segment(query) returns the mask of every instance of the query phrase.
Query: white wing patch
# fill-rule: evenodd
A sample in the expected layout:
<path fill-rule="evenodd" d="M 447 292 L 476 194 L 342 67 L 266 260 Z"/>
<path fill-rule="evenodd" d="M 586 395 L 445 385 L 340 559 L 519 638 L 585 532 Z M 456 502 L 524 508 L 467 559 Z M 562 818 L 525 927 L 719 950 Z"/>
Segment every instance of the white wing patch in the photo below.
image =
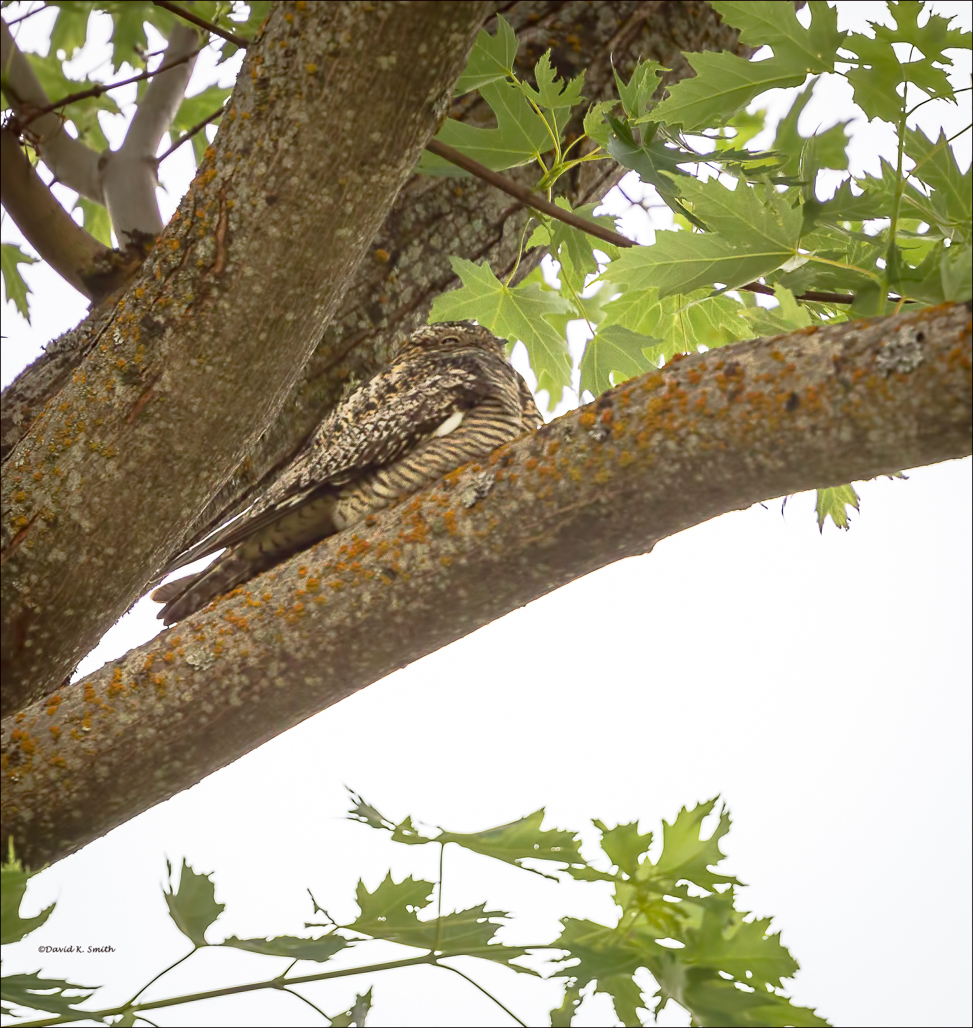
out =
<path fill-rule="evenodd" d="M 457 411 L 444 421 L 433 433 L 433 437 L 443 437 L 453 432 L 463 422 L 466 411 Z"/>

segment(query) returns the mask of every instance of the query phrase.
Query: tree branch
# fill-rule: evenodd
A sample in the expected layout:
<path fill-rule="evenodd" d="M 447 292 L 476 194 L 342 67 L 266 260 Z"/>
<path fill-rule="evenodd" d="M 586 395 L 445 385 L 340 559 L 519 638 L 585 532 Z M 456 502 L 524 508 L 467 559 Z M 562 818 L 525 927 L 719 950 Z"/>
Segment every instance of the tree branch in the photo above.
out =
<path fill-rule="evenodd" d="M 207 126 L 225 113 L 225 109 L 221 107 L 184 132 L 164 153 L 156 159 L 159 164 L 163 161 L 186 142 L 200 132 Z"/>
<path fill-rule="evenodd" d="M 661 539 L 720 514 L 796 491 L 862 479 L 971 453 L 971 336 L 969 303 L 742 343 L 675 361 L 660 371 L 632 380 L 375 517 L 291 559 L 120 659 L 4 721 L 3 831 L 13 836 L 18 854 L 35 867 L 64 856 L 325 707 L 545 593 L 613 561 L 649 551 Z"/>
<path fill-rule="evenodd" d="M 57 399 L 41 410 L 8 462 L 4 483 L 3 704 L 9 711 L 56 685 L 139 594 L 150 575 L 170 556 L 205 503 L 240 463 L 287 396 L 399 189 L 409 177 L 448 97 L 488 6 L 480 3 L 334 3 L 306 6 L 286 2 L 275 6 L 260 41 L 249 49 L 224 128 L 178 211 L 101 337 Z M 369 59 L 379 44 L 388 61 L 382 68 Z M 320 112 L 346 111 L 340 127 Z M 370 132 L 359 131 L 367 110 Z M 410 59 L 423 47 L 424 61 Z"/>
<path fill-rule="evenodd" d="M 3 90 L 17 118 L 26 118 L 31 112 L 39 111 L 30 118 L 33 123 L 31 137 L 40 155 L 57 180 L 87 198 L 100 203 L 104 202 L 98 165 L 98 155 L 89 147 L 68 135 L 61 117 L 52 112 L 49 99 L 25 56 L 16 45 L 6 23 L 0 21 L 0 66 L 3 70 Z M 49 113 L 39 113 L 45 109 Z"/>
<path fill-rule="evenodd" d="M 531 190 L 492 170 L 453 147 L 434 139 L 427 144 L 427 150 L 499 189 L 531 208 L 587 233 L 593 237 L 622 248 L 632 247 L 638 244 L 614 231 L 583 218 L 548 201 Z M 852 304 L 855 296 L 830 292 L 810 291 L 801 295 L 796 299 L 835 304 Z M 735 288 L 771 296 L 775 292 L 771 287 L 759 282 L 753 282 Z"/>
<path fill-rule="evenodd" d="M 220 27 L 168 0 L 153 0 L 153 5 L 171 12 L 188 22 L 245 50 L 250 44 L 249 40 Z"/>
<path fill-rule="evenodd" d="M 112 268 L 112 252 L 75 222 L 41 179 L 22 150 L 15 133 L 3 127 L 0 131 L 0 196 L 5 209 L 34 249 L 67 282 L 89 299 L 96 299 L 117 287 L 118 283 L 105 276 Z"/>
<path fill-rule="evenodd" d="M 30 125 L 44 116 L 71 104 L 102 95 L 117 88 L 154 78 L 193 59 L 205 47 L 199 47 L 191 52 L 170 60 L 161 62 L 158 68 L 142 72 L 128 78 L 111 83 L 97 84 L 89 88 L 66 95 L 55 101 L 46 101 L 43 106 L 25 105 L 24 115 L 17 114 L 16 127 L 23 131 Z"/>
<path fill-rule="evenodd" d="M 102 157 L 102 173 L 106 203 L 115 233 L 122 245 L 149 236 L 157 236 L 164 228 L 156 196 L 158 163 L 156 156 L 162 137 L 168 130 L 182 102 L 200 48 L 197 29 L 177 24 L 171 32 L 164 60 L 154 73 L 140 101 L 121 148 Z"/>

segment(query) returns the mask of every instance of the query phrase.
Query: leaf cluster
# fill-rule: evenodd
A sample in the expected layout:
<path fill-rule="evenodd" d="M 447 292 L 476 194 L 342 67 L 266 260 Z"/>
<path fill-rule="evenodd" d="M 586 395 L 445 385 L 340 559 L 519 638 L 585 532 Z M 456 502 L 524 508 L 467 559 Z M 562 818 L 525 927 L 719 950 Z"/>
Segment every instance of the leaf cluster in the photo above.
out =
<path fill-rule="evenodd" d="M 583 855 L 577 832 L 543 827 L 544 809 L 507 824 L 472 833 L 420 828 L 411 817 L 393 822 L 354 793 L 350 816 L 406 846 L 452 844 L 543 878 L 612 889 L 618 917 L 606 924 L 565 916 L 559 934 L 549 941 L 511 945 L 496 937 L 511 924 L 511 914 L 482 904 L 446 913 L 441 910 L 442 872 L 437 882 L 407 876 L 397 883 L 390 872 L 372 889 L 360 880 L 356 888 L 357 916 L 340 925 L 312 898 L 315 934 L 208 941 L 206 936 L 225 908 L 216 899 L 212 875 L 196 873 L 184 860 L 177 885 L 173 884 L 171 864 L 164 897 L 171 920 L 193 946 L 189 954 L 213 945 L 287 959 L 285 971 L 245 989 L 275 988 L 292 993 L 299 984 L 423 963 L 459 973 L 448 961 L 458 956 L 476 957 L 534 977 L 544 976 L 564 983 L 564 1000 L 551 1014 L 551 1025 L 570 1025 L 586 995 L 607 993 L 622 1024 L 641 1025 L 644 1009 L 656 1015 L 671 1001 L 687 1009 L 698 1025 L 827 1025 L 814 1011 L 793 1005 L 782 991 L 782 980 L 794 975 L 799 966 L 770 927 L 770 918 L 756 919 L 736 907 L 737 879 L 715 870 L 724 857 L 719 844 L 731 827 L 725 808 L 709 836 L 702 834 L 703 821 L 715 810 L 716 799 L 681 810 L 671 824 L 663 821 L 661 847 L 635 823 L 611 825 L 595 820 L 601 841 L 594 860 Z M 95 990 L 42 976 L 38 973 L 2 978 L 4 1001 L 75 1019 Z M 13 858 L 2 870 L 4 941 L 18 941 L 48 920 L 54 905 L 32 917 L 22 917 L 20 909 L 29 875 Z M 291 973 L 298 961 L 325 964 L 338 954 L 379 939 L 416 952 L 400 960 L 300 975 Z M 133 1025 L 153 1008 L 240 992 L 238 987 L 153 1002 L 138 1002 L 144 988 L 123 1005 L 85 1015 L 108 1023 Z M 332 1024 L 363 1024 L 373 995 L 370 988 L 348 1010 L 329 1017 Z M 639 979 L 646 971 L 657 983 L 654 1004 L 643 994 Z M 498 998 L 490 997 L 522 1024 Z"/>
<path fill-rule="evenodd" d="M 925 12 L 918 2 L 890 3 L 892 27 L 873 23 L 872 34 L 838 31 L 835 8 L 812 0 L 806 28 L 786 0 L 752 3 L 718 0 L 713 5 L 750 46 L 770 48 L 766 60 L 748 61 L 727 52 L 685 54 L 696 74 L 664 89 L 665 69 L 652 60 L 640 63 L 627 82 L 615 72 L 619 101 L 593 104 L 583 118 L 584 135 L 566 146 L 567 102 L 582 106 L 583 75 L 563 83 L 551 79 L 549 54 L 537 64 L 538 89 L 518 79 L 512 66 L 517 42 L 501 17 L 496 35 L 480 34 L 458 89 L 478 89 L 495 114 L 496 129 L 477 129 L 447 121 L 438 138 L 496 170 L 534 162 L 541 193 L 578 161 L 608 158 L 635 172 L 672 212 L 674 230 L 656 232 L 653 245 L 616 248 L 542 213 L 525 247 L 545 245 L 558 265 L 556 286 L 536 270 L 517 285 L 497 279 L 489 265 L 452 260 L 461 287 L 436 299 L 429 321 L 473 318 L 503 337 L 524 342 L 539 385 L 554 406 L 573 383 L 580 396 L 594 395 L 662 364 L 674 355 L 795 329 L 970 297 L 972 172 L 960 169 L 950 140 L 941 132 L 934 140 L 909 124 L 916 110 L 933 101 L 957 104 L 949 78 L 950 49 L 970 47 L 969 35 L 952 28 L 949 19 Z M 882 159 L 880 175 L 849 176 L 847 120 L 808 137 L 801 134 L 798 123 L 822 76 L 844 76 L 866 118 L 889 122 L 896 132 L 897 164 Z M 763 126 L 763 113 L 747 110 L 768 89 L 802 87 L 766 150 L 747 147 Z M 819 511 L 847 528 L 847 507 L 858 503 L 851 485 L 819 497 Z M 564 338 L 568 321 L 585 321 L 589 338 L 575 370 Z M 426 156 L 421 169 L 447 174 L 445 161 Z M 845 180 L 824 200 L 826 178 L 838 172 Z M 774 295 L 776 306 L 758 305 L 754 289 Z M 590 207 L 574 213 L 604 224 Z"/>

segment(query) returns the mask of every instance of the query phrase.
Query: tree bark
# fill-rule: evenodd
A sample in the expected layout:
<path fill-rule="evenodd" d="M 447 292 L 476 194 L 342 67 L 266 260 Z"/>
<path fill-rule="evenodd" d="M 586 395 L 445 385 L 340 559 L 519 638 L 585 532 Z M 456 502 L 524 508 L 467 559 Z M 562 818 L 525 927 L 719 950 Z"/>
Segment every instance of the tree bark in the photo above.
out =
<path fill-rule="evenodd" d="M 4 763 L 3 833 L 13 835 L 17 852 L 33 867 L 58 859 L 338 700 L 551 590 L 622 557 L 648 552 L 662 538 L 723 513 L 788 493 L 861 479 L 971 454 L 971 330 L 969 303 L 739 344 L 675 361 L 662 370 L 623 385 L 371 519 L 364 527 L 330 538 L 231 593 L 208 609 L 3 723 Z"/>
<path fill-rule="evenodd" d="M 170 557 L 246 506 L 273 478 L 340 397 L 344 388 L 373 374 L 400 337 L 424 323 L 434 297 L 457 284 L 448 260 L 450 254 L 488 262 L 500 274 L 509 274 L 516 264 L 523 226 L 530 212 L 475 178 L 443 179 L 416 175 L 402 191 L 372 245 L 370 258 L 361 263 L 336 315 L 319 340 L 314 353 L 275 419 L 226 482 L 207 499 L 205 509 L 189 523 Z M 495 5 L 512 24 L 519 37 L 518 70 L 527 76 L 537 58 L 550 46 L 554 65 L 564 77 L 585 72 L 585 95 L 591 102 L 614 96 L 613 65 L 626 78 L 640 58 L 654 58 L 672 69 L 670 81 L 686 76 L 689 68 L 680 50 L 730 49 L 744 56 L 750 53 L 705 3 L 652 0 L 605 0 L 597 5 L 574 0 L 523 0 Z M 47 401 L 55 395 L 86 353 L 104 315 L 97 311 L 77 329 L 61 337 L 5 391 L 0 436 L 0 454 L 8 455 Z M 602 197 L 621 174 L 609 161 L 585 165 L 578 175 L 560 182 L 574 207 Z M 467 96 L 454 103 L 451 115 L 477 124 L 489 115 Z M 519 276 L 531 271 L 543 252 L 536 249 L 521 262 Z M 530 173 L 513 171 L 511 176 L 532 182 Z"/>
<path fill-rule="evenodd" d="M 38 414 L 8 460 L 3 489 L 3 711 L 15 710 L 60 682 L 143 590 L 148 577 L 169 557 L 206 504 L 245 458 L 292 389 L 382 221 L 444 113 L 476 32 L 489 10 L 485 2 L 279 4 L 247 54 L 224 128 L 162 239 L 71 378 Z"/>

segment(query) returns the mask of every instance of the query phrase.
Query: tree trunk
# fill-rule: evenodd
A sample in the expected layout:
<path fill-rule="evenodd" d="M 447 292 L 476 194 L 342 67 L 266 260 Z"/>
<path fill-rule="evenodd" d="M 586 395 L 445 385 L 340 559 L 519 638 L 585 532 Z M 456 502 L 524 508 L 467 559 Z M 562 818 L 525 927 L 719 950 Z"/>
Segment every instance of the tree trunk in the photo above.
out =
<path fill-rule="evenodd" d="M 62 680 L 143 590 L 148 577 L 171 555 L 209 500 L 253 449 L 255 441 L 286 400 L 388 210 L 446 110 L 453 87 L 488 7 L 481 3 L 280 4 L 248 51 L 225 125 L 163 237 L 63 388 L 41 411 L 8 459 L 4 485 L 3 712 L 12 712 Z"/>

